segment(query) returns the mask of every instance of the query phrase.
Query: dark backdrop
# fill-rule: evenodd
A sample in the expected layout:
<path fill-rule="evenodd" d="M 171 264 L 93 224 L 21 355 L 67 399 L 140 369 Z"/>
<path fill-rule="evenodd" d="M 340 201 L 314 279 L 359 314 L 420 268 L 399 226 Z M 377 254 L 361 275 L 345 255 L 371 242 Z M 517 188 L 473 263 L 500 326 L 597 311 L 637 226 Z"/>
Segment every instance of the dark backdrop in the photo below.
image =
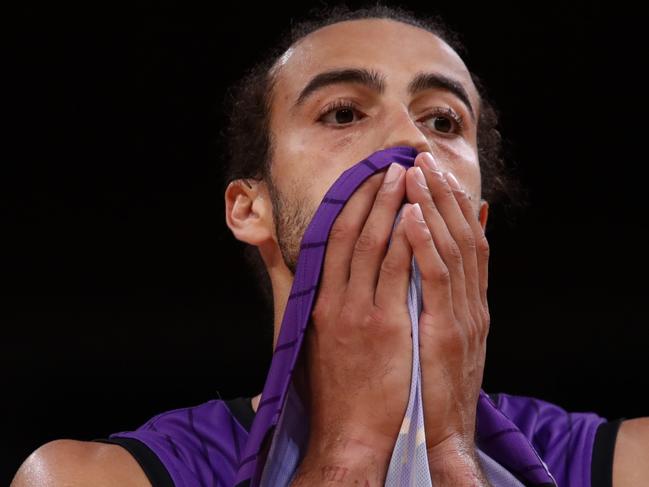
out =
<path fill-rule="evenodd" d="M 54 438 L 92 439 L 138 426 L 156 413 L 217 398 L 256 394 L 262 385 L 271 350 L 270 324 L 241 257 L 241 249 L 225 227 L 219 169 L 224 159 L 216 139 L 224 120 L 222 105 L 224 91 L 294 18 L 312 6 L 249 5 L 195 8 L 174 6 L 172 2 L 131 3 L 129 8 L 73 7 L 25 5 L 6 16 L 10 53 L 3 59 L 3 117 L 5 122 L 2 164 L 2 304 L 1 308 L 2 424 L 0 484 L 7 481 L 30 451 Z M 492 320 L 485 384 L 487 390 L 539 396 L 571 410 L 590 410 L 610 418 L 649 415 L 644 393 L 647 388 L 647 295 L 646 83 L 642 76 L 647 50 L 640 13 L 624 5 L 596 6 L 581 2 L 518 8 L 445 2 L 437 10 L 465 37 L 469 67 L 482 76 L 502 113 L 502 129 L 520 177 L 529 192 L 529 208 L 506 217 L 504 206 L 493 207 L 488 236 L 492 247 L 490 297 Z"/>

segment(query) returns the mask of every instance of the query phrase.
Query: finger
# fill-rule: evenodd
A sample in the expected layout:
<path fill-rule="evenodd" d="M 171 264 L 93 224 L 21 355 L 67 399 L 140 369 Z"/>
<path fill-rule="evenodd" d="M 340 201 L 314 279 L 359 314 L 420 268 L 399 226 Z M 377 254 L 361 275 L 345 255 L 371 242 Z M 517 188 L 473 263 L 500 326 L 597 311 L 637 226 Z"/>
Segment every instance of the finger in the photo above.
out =
<path fill-rule="evenodd" d="M 464 216 L 469 224 L 472 232 L 475 244 L 478 276 L 478 292 L 483 307 L 487 308 L 488 268 L 489 255 L 490 251 L 489 244 L 484 231 L 476 214 L 470 198 L 465 192 L 453 191 Z"/>
<path fill-rule="evenodd" d="M 347 295 L 352 303 L 374 302 L 374 298 L 380 265 L 385 256 L 389 239 L 397 213 L 402 204 L 405 193 L 404 168 L 397 163 L 393 163 L 386 174 L 382 185 L 377 193 L 373 205 L 353 250 L 350 266 L 350 274 Z"/>
<path fill-rule="evenodd" d="M 405 216 L 405 232 L 421 274 L 422 292 L 425 298 L 422 302 L 422 312 L 433 317 L 452 317 L 454 313 L 452 302 L 451 279 L 449 270 L 437 249 L 431 232 L 418 203 L 414 203 L 409 209 Z M 446 323 L 453 322 L 455 320 L 439 320 Z"/>
<path fill-rule="evenodd" d="M 457 205 L 451 191 L 445 181 L 441 180 L 432 182 L 430 190 L 420 167 L 416 166 L 408 171 L 406 186 L 407 190 L 408 200 L 414 203 L 419 203 L 423 213 L 425 222 L 428 224 L 435 246 L 450 273 L 453 309 L 456 317 L 464 316 L 468 307 L 466 284 L 467 279 L 471 279 L 471 262 L 469 257 L 467 269 L 465 265 L 463 251 L 451 230 L 457 226 L 457 218 L 464 218 L 459 208 L 449 207 L 449 198 Z M 446 207 L 444 214 L 440 205 Z"/>
<path fill-rule="evenodd" d="M 408 290 L 410 282 L 410 273 L 412 254 L 412 249 L 405 232 L 404 216 L 411 205 L 405 204 L 392 235 L 391 240 L 386 254 L 381 265 L 374 298 L 374 303 L 379 309 L 392 310 L 402 307 L 407 303 Z"/>
<path fill-rule="evenodd" d="M 321 293 L 341 294 L 346 289 L 349 278 L 349 271 L 351 258 L 355 244 L 371 209 L 377 192 L 383 180 L 383 174 L 379 173 L 373 175 L 363 182 L 348 200 L 333 224 L 327 240 L 327 246 L 324 259 L 320 289 Z"/>
<path fill-rule="evenodd" d="M 480 299 L 480 271 L 478 264 L 475 235 L 470 223 L 475 219 L 465 213 L 460 204 L 460 199 L 468 199 L 452 173 L 447 173 L 446 177 L 442 177 L 438 166 L 430 153 L 426 152 L 420 154 L 415 162 L 416 166 L 421 168 L 441 214 L 452 236 L 459 247 L 463 261 L 467 298 L 472 308 Z"/>

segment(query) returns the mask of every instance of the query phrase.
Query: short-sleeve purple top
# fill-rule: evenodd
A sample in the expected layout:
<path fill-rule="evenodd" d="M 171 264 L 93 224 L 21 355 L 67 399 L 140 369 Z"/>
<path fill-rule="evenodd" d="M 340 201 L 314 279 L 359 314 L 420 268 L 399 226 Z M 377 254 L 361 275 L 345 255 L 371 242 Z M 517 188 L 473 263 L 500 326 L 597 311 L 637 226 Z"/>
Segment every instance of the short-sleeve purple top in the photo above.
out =
<path fill-rule="evenodd" d="M 135 430 L 116 433 L 98 441 L 116 443 L 124 447 L 136 458 L 155 487 L 184 487 L 215 486 L 230 487 L 236 485 L 235 478 L 254 415 L 249 398 L 238 398 L 230 401 L 212 400 L 196 406 L 173 410 L 157 415 Z M 611 472 L 616 429 L 620 422 L 609 422 L 593 413 L 570 413 L 555 405 L 535 398 L 494 393 L 491 397 L 500 411 L 510 419 L 547 465 L 558 486 L 582 487 L 599 486 L 611 487 Z M 500 436 L 513 433 L 500 431 Z"/>
<path fill-rule="evenodd" d="M 264 460 L 263 445 L 273 432 L 285 401 L 288 387 L 308 322 L 318 286 L 329 230 L 345 203 L 368 176 L 385 169 L 393 162 L 412 167 L 417 150 L 404 146 L 377 151 L 343 172 L 324 197 L 303 237 L 294 280 L 258 410 L 254 414 L 249 403 L 241 399 L 229 402 L 214 400 L 197 406 L 166 412 L 154 417 L 136 430 L 111 434 L 108 439 L 96 440 L 120 444 L 128 450 L 141 465 L 154 486 L 174 486 L 178 487 L 250 485 L 256 487 Z M 502 394 L 491 397 L 481 391 L 478 403 L 476 433 L 477 447 L 510 472 L 525 485 L 587 487 L 594 485 L 611 485 L 612 455 L 618 422 L 610 423 L 593 413 L 569 413 L 554 405 L 537 399 Z"/>

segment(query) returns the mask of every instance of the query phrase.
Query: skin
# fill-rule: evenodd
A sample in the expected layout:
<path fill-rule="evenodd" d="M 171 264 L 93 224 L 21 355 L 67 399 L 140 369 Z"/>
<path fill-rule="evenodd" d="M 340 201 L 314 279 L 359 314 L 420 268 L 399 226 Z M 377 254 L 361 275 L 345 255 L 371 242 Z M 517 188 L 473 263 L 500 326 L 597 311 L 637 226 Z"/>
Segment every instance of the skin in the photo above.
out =
<path fill-rule="evenodd" d="M 444 170 L 452 169 L 453 173 L 472 197 L 475 211 L 480 211 L 480 175 L 477 153 L 477 127 L 460 101 L 449 93 L 429 90 L 412 99 L 405 93 L 407 84 L 415 73 L 429 71 L 444 74 L 459 81 L 467 90 L 473 106 L 479 107 L 479 97 L 463 61 L 450 47 L 428 32 L 384 19 L 340 23 L 314 32 L 283 56 L 275 68 L 279 73 L 271 106 L 271 130 L 276 140 L 271 175 L 273 184 L 285 202 L 284 207 L 301 208 L 310 216 L 326 191 L 342 172 L 356 162 L 378 149 L 401 145 L 411 145 L 421 152 L 433 152 L 438 163 Z M 274 235 L 272 226 L 251 236 L 247 229 L 240 239 L 258 245 L 267 265 L 272 281 L 276 304 L 280 304 L 275 316 L 276 333 L 293 277 L 275 240 L 279 237 L 280 241 L 290 252 L 290 261 L 296 259 L 299 240 L 309 219 L 301 218 L 302 228 L 287 242 L 282 242 L 284 235 Z M 300 90 L 313 75 L 328 69 L 342 67 L 364 67 L 377 69 L 386 76 L 386 93 L 380 97 L 364 87 L 350 85 L 330 87 L 316 94 L 296 112 L 291 108 Z M 315 122 L 320 109 L 340 98 L 362 102 L 358 123 L 342 130 Z M 425 128 L 424 121 L 430 126 L 432 116 L 425 117 L 432 108 L 450 106 L 466 120 L 468 126 L 463 137 L 453 137 Z M 402 50 L 404 30 L 412 37 L 407 50 Z M 237 238 L 238 222 L 228 217 L 228 224 Z M 261 197 L 270 198 L 265 184 L 258 188 Z M 482 201 L 485 223 L 487 203 Z M 329 114 L 326 121 L 335 121 L 334 114 Z M 380 30 L 381 35 L 377 45 L 377 35 Z"/>
<path fill-rule="evenodd" d="M 391 450 L 405 409 L 410 378 L 411 344 L 405 302 L 410 260 L 413 254 L 422 268 L 424 309 L 420 321 L 423 395 L 429 463 L 434 485 L 487 485 L 475 459 L 475 408 L 482 377 L 489 320 L 486 295 L 488 246 L 484 233 L 489 206 L 480 197 L 480 173 L 477 155 L 476 127 L 465 107 L 453 94 L 431 89 L 411 97 L 405 89 L 413 75 L 422 71 L 441 73 L 462 83 L 478 116 L 480 103 L 466 66 L 455 52 L 429 32 L 393 21 L 372 19 L 335 24 L 312 33 L 287 52 L 273 69 L 278 77 L 271 105 L 271 128 L 275 141 L 270 181 L 235 181 L 226 189 L 226 222 L 236 238 L 259 248 L 273 284 L 275 338 L 290 290 L 300 237 L 324 193 L 345 169 L 378 149 L 408 144 L 419 151 L 414 168 L 371 176 L 348 202 L 335 224 L 326 253 L 323 276 L 306 343 L 308 353 L 296 372 L 299 391 L 308 403 L 312 422 L 311 442 L 293 485 L 383 485 Z M 19 470 L 11 486 L 48 485 L 150 485 L 137 463 L 120 446 L 58 439 L 37 449 Z M 644 460 L 649 442 L 649 419 L 643 418 L 624 422 L 618 435 L 614 463 L 614 486 L 641 485 L 649 483 L 649 468 Z M 385 76 L 386 90 L 380 95 L 358 84 L 338 84 L 316 92 L 296 111 L 291 110 L 292 103 L 311 77 L 327 68 L 372 68 Z M 321 118 L 319 110 L 340 97 L 356 101 L 359 110 L 346 128 L 336 128 L 336 111 Z M 466 120 L 463 131 L 449 134 L 429 110 L 435 107 L 452 108 Z M 387 240 L 398 209 L 404 200 L 409 204 L 388 248 Z M 260 396 L 252 400 L 255 410 Z"/>
<path fill-rule="evenodd" d="M 486 292 L 488 247 L 483 230 L 487 215 L 487 202 L 481 201 L 476 119 L 457 97 L 445 91 L 429 89 L 411 96 L 406 89 L 413 76 L 424 71 L 445 75 L 463 85 L 475 110 L 479 110 L 480 101 L 466 66 L 452 49 L 428 32 L 391 21 L 373 20 L 335 24 L 311 34 L 282 58 L 275 70 L 277 81 L 272 102 L 270 125 L 275 138 L 270 189 L 257 185 L 263 202 L 270 196 L 281 200 L 280 208 L 299 208 L 311 215 L 328 188 L 343 171 L 376 149 L 402 145 L 414 146 L 421 153 L 408 172 L 397 166 L 390 182 L 385 184 L 383 175 L 374 176 L 349 202 L 334 225 L 325 259 L 323 279 L 313 314 L 313 330 L 307 338 L 308 358 L 304 372 L 305 394 L 311 406 L 312 442 L 295 484 L 322 482 L 322 471 L 346 471 L 343 482 L 381 484 L 406 406 L 410 379 L 411 347 L 406 300 L 410 259 L 413 253 L 422 267 L 424 303 L 421 352 L 426 436 L 432 475 L 437 484 L 485 484 L 474 457 L 475 408 L 483 371 L 488 319 Z M 275 329 L 277 333 L 293 276 L 290 268 L 298 253 L 300 232 L 285 232 L 282 223 L 274 227 L 262 219 L 269 214 L 258 205 L 261 231 L 253 235 L 235 219 L 227 219 L 236 237 L 258 246 L 270 273 L 276 304 Z M 318 72 L 344 67 L 376 69 L 386 78 L 386 89 L 382 95 L 357 84 L 333 85 L 316 92 L 297 110 L 292 105 L 302 87 Z M 322 115 L 322 108 L 342 97 L 356 102 L 359 116 L 340 130 L 334 112 Z M 449 107 L 464 118 L 464 129 L 437 130 L 430 110 Z M 420 213 L 409 207 L 386 255 L 386 244 L 395 217 L 403 199 L 419 205 Z M 249 202 L 244 197 L 233 200 L 232 211 Z M 308 223 L 309 219 L 294 217 L 289 220 Z M 401 49 L 406 38 L 409 49 Z"/>

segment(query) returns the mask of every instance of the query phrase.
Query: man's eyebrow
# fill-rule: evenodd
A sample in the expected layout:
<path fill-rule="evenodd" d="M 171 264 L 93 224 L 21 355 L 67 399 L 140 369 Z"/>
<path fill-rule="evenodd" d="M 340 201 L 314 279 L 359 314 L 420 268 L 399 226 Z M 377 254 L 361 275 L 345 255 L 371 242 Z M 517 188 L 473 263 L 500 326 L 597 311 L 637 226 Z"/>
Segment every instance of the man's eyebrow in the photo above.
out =
<path fill-rule="evenodd" d="M 352 68 L 346 69 L 336 69 L 320 73 L 313 77 L 301 91 L 293 108 L 297 108 L 310 96 L 315 92 L 325 87 L 336 84 L 347 83 L 354 83 L 363 85 L 380 94 L 384 93 L 385 87 L 384 78 L 378 73 L 372 70 Z"/>
<path fill-rule="evenodd" d="M 419 92 L 429 89 L 439 89 L 447 91 L 453 94 L 465 104 L 473 120 L 475 121 L 475 115 L 467 92 L 462 84 L 458 81 L 443 75 L 435 73 L 418 73 L 408 85 L 408 94 L 414 95 Z"/>
<path fill-rule="evenodd" d="M 353 83 L 363 85 L 381 95 L 385 90 L 385 79 L 378 72 L 361 68 L 346 68 L 326 71 L 315 75 L 301 91 L 293 107 L 295 109 L 304 103 L 308 97 L 317 91 L 331 85 L 346 83 Z M 411 81 L 408 86 L 410 96 L 427 89 L 439 89 L 447 91 L 453 94 L 465 104 L 475 122 L 475 115 L 468 94 L 460 82 L 446 76 L 435 73 L 418 73 Z"/>

